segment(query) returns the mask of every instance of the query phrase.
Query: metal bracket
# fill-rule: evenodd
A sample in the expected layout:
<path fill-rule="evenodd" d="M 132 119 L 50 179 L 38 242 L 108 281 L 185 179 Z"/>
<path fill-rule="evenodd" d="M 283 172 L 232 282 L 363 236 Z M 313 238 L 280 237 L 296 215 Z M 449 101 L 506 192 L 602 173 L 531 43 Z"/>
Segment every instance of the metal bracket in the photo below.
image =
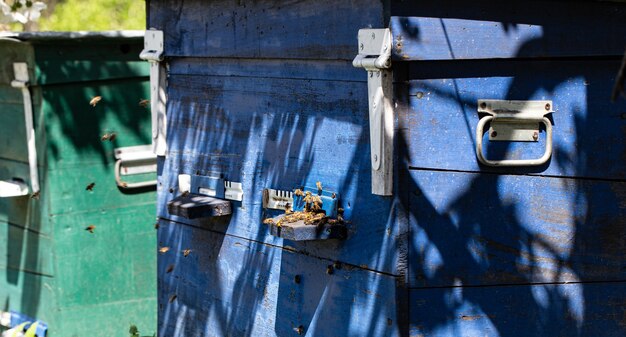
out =
<path fill-rule="evenodd" d="M 359 53 L 353 61 L 353 66 L 363 68 L 368 72 L 368 94 L 370 130 L 372 180 L 372 193 L 378 195 L 392 196 L 393 178 L 393 151 L 394 121 L 392 101 L 393 93 L 393 75 L 391 69 L 391 46 L 392 38 L 390 29 L 360 29 L 358 35 Z"/>
<path fill-rule="evenodd" d="M 11 86 L 15 88 L 21 89 L 23 98 L 24 112 L 27 144 L 30 175 L 30 181 L 33 194 L 40 190 L 38 172 L 37 153 L 35 141 L 35 135 L 33 119 L 33 110 L 30 91 L 29 88 L 29 76 L 27 63 L 20 62 L 13 64 L 15 79 L 11 82 Z"/>
<path fill-rule="evenodd" d="M 235 201 L 243 201 L 243 186 L 241 182 L 235 182 L 213 177 L 184 174 L 180 174 L 178 177 L 178 188 L 181 193 L 188 192 Z M 223 189 L 219 186 L 223 185 Z"/>
<path fill-rule="evenodd" d="M 551 156 L 552 150 L 552 125 L 550 121 L 545 115 L 554 112 L 552 102 L 548 100 L 528 101 L 500 100 L 478 100 L 478 112 L 486 115 L 479 120 L 476 131 L 476 155 L 480 163 L 489 166 L 534 166 L 541 165 L 547 162 Z M 511 160 L 489 160 L 484 157 L 482 149 L 482 141 L 485 123 L 490 122 L 489 135 L 489 141 L 538 142 L 540 124 L 544 123 L 546 130 L 546 147 L 543 156 L 537 159 Z"/>
<path fill-rule="evenodd" d="M 166 137 L 167 131 L 166 108 L 166 72 L 165 67 L 160 63 L 163 59 L 164 49 L 163 31 L 155 30 L 146 30 L 144 40 L 144 48 L 139 55 L 140 59 L 149 61 L 150 65 L 150 79 L 152 130 L 152 149 L 155 154 L 159 156 L 165 156 L 167 151 Z"/>
<path fill-rule="evenodd" d="M 157 182 L 156 180 L 134 183 L 129 183 L 122 181 L 120 176 L 156 172 L 157 170 L 156 156 L 152 151 L 150 145 L 142 145 L 119 148 L 115 148 L 115 157 L 117 160 L 115 166 L 115 177 L 117 186 L 123 189 L 134 189 L 152 186 L 156 186 Z"/>

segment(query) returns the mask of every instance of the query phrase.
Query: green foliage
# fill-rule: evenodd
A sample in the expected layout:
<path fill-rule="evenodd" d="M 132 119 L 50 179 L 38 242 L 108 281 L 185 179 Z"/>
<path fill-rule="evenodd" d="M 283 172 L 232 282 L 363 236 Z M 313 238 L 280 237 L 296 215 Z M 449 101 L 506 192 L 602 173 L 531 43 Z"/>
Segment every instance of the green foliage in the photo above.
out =
<path fill-rule="evenodd" d="M 39 31 L 72 31 L 85 30 L 92 31 L 115 30 L 126 30 L 130 29 L 141 30 L 145 29 L 145 0 L 140 0 L 65 0 L 59 2 L 52 10 L 50 16 L 41 18 L 39 22 Z"/>

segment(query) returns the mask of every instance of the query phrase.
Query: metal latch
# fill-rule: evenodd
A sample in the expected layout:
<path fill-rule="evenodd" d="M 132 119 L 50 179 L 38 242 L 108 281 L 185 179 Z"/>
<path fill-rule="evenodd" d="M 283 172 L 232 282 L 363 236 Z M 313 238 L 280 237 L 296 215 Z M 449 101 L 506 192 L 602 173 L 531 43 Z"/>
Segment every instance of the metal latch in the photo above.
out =
<path fill-rule="evenodd" d="M 391 46 L 392 38 L 390 29 L 360 29 L 358 33 L 358 43 L 359 53 L 353 61 L 353 66 L 363 68 L 368 72 L 368 94 L 370 129 L 372 184 L 372 193 L 378 195 L 392 196 L 393 176 L 393 152 L 394 122 L 392 101 L 393 93 L 393 75 L 391 69 Z"/>
<path fill-rule="evenodd" d="M 144 48 L 139 55 L 140 59 L 149 61 L 150 65 L 150 95 L 152 127 L 152 149 L 155 154 L 159 156 L 163 156 L 167 153 L 166 135 L 167 131 L 166 110 L 166 72 L 165 67 L 160 63 L 163 59 L 164 49 L 163 31 L 155 30 L 146 30 L 144 40 Z"/>
<path fill-rule="evenodd" d="M 476 155 L 480 163 L 489 166 L 535 166 L 545 164 L 552 155 L 552 123 L 545 115 L 554 112 L 552 101 L 548 100 L 528 101 L 502 100 L 478 100 L 478 112 L 486 115 L 480 119 L 476 129 Z M 511 160 L 489 160 L 484 157 L 482 149 L 482 141 L 485 125 L 490 122 L 489 135 L 489 141 L 538 142 L 541 122 L 545 125 L 546 133 L 546 144 L 545 151 L 542 157 L 535 159 Z"/>
<path fill-rule="evenodd" d="M 220 177 L 182 174 L 178 176 L 179 190 L 182 194 L 168 203 L 168 212 L 173 215 L 181 216 L 190 219 L 220 216 L 224 216 L 232 214 L 232 206 L 230 200 L 237 201 L 243 201 L 243 194 L 242 183 L 227 181 Z"/>
<path fill-rule="evenodd" d="M 132 183 L 122 181 L 121 176 L 128 175 L 132 175 L 155 172 L 156 173 L 157 169 L 156 156 L 151 149 L 151 145 L 141 145 L 119 148 L 115 148 L 115 157 L 117 160 L 115 166 L 115 177 L 117 186 L 123 189 L 132 189 L 143 188 L 151 186 L 156 186 L 157 182 L 156 180 Z"/>
<path fill-rule="evenodd" d="M 32 193 L 36 193 L 40 190 L 38 172 L 37 153 L 35 139 L 35 133 L 33 119 L 33 110 L 29 85 L 29 76 L 27 63 L 20 62 L 13 64 L 15 79 L 11 83 L 12 87 L 20 89 L 22 93 L 23 100 L 25 124 L 29 166 L 30 176 L 30 181 Z M 7 197 L 22 196 L 28 194 L 28 189 L 22 181 L 12 180 L 14 181 L 2 181 L 0 185 L 0 196 Z"/>

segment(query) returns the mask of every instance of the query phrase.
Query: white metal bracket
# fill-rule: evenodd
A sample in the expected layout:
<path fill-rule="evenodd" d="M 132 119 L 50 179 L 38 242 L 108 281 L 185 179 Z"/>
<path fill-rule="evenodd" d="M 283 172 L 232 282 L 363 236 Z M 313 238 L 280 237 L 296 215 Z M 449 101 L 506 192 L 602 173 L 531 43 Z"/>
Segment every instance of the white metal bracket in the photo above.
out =
<path fill-rule="evenodd" d="M 368 72 L 368 93 L 370 128 L 372 180 L 372 194 L 387 196 L 392 195 L 393 179 L 393 149 L 394 127 L 394 115 L 392 102 L 393 92 L 393 75 L 391 69 L 391 46 L 392 38 L 390 29 L 359 29 L 358 36 L 359 53 L 353 61 L 353 66 L 363 68 Z"/>
<path fill-rule="evenodd" d="M 26 137 L 28 152 L 29 167 L 32 192 L 35 193 L 40 191 L 38 174 L 37 153 L 35 139 L 35 135 L 33 119 L 33 110 L 30 91 L 29 88 L 29 76 L 27 63 L 21 62 L 13 64 L 15 79 L 11 82 L 11 86 L 15 88 L 21 89 L 23 98 L 24 112 L 26 133 Z M 24 191 L 20 189 L 21 193 Z"/>
<path fill-rule="evenodd" d="M 163 31 L 155 30 L 146 30 L 144 40 L 144 48 L 140 54 L 140 59 L 149 61 L 150 65 L 150 80 L 152 131 L 152 149 L 155 154 L 159 156 L 164 156 L 167 151 L 166 136 L 167 132 L 166 109 L 166 72 L 165 67 L 161 62 L 163 59 L 164 48 Z"/>
<path fill-rule="evenodd" d="M 548 100 L 526 101 L 504 100 L 480 100 L 478 102 L 478 112 L 486 115 L 480 119 L 476 129 L 476 155 L 480 163 L 489 166 L 534 166 L 546 164 L 552 153 L 552 123 L 545 115 L 554 112 L 552 101 Z M 483 156 L 482 141 L 485 124 L 490 122 L 489 135 L 489 141 L 526 142 L 537 142 L 540 131 L 540 124 L 544 124 L 546 131 L 546 147 L 542 157 L 535 159 L 507 160 L 489 160 Z"/>

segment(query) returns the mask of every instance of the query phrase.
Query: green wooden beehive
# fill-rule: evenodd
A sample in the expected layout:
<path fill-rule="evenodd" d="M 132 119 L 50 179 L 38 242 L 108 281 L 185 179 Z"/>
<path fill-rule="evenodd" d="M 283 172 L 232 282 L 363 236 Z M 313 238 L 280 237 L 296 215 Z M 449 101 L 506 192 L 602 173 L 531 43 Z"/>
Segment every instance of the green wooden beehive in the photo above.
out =
<path fill-rule="evenodd" d="M 136 325 L 142 335 L 152 335 L 156 329 L 155 192 L 152 188 L 132 189 L 117 186 L 115 178 L 115 149 L 150 144 L 150 107 L 138 102 L 149 97 L 149 65 L 138 58 L 142 45 L 142 32 L 103 32 L 99 33 L 24 33 L 0 38 L 0 181 L 21 181 L 29 188 L 28 195 L 0 198 L 0 311 L 16 311 L 49 323 L 48 336 L 128 336 L 129 325 Z M 15 78 L 14 63 L 27 63 L 32 104 L 40 191 L 39 199 L 32 198 L 33 184 L 30 177 L 23 93 L 10 84 Z M 155 179 L 153 172 L 123 177 L 129 182 Z M 102 140 L 102 135 L 116 133 L 113 140 Z M 99 95 L 102 99 L 93 107 L 89 101 Z M 96 183 L 91 191 L 85 188 L 92 183 Z"/>

